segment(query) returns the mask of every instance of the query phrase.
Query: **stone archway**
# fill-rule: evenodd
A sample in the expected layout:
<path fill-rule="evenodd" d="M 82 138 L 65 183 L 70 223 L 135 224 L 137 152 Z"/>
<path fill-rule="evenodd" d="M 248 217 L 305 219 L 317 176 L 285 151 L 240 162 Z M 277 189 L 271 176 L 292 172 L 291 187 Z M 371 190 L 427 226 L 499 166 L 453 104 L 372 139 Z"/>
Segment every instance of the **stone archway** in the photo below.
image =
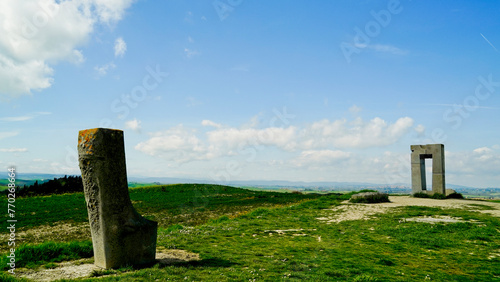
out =
<path fill-rule="evenodd" d="M 446 195 L 445 174 L 444 144 L 428 144 L 426 145 L 411 145 L 411 152 L 412 150 L 411 159 L 412 183 L 412 193 L 424 192 L 431 194 L 438 193 Z M 431 158 L 433 162 L 432 173 L 432 191 L 427 191 L 425 168 L 425 159 L 428 159 Z"/>

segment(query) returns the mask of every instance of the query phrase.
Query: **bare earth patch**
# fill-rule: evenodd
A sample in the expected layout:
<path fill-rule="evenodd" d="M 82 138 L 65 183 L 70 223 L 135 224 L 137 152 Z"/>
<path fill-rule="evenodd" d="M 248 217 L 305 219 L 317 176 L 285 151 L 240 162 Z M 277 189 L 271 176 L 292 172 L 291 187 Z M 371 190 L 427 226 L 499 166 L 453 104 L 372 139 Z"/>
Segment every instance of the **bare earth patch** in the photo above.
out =
<path fill-rule="evenodd" d="M 446 216 L 435 215 L 431 217 L 429 216 L 416 217 L 410 218 L 406 218 L 402 220 L 406 221 L 423 222 L 432 224 L 437 223 L 449 223 L 464 222 L 468 222 L 479 223 L 478 221 L 474 220 L 464 220 L 463 218 Z"/>
<path fill-rule="evenodd" d="M 92 263 L 88 263 L 89 259 L 82 259 L 80 260 L 58 263 L 56 268 L 50 269 L 45 269 L 41 268 L 36 270 L 26 269 L 16 269 L 16 276 L 31 279 L 37 281 L 52 281 L 60 279 L 72 279 L 88 277 L 95 271 L 104 270 L 101 268 L 96 266 Z M 156 255 L 156 261 L 163 265 L 167 265 L 180 262 L 186 262 L 200 259 L 198 254 L 176 249 L 174 250 L 159 248 L 158 247 Z"/>
<path fill-rule="evenodd" d="M 319 220 L 324 221 L 328 224 L 333 223 L 337 223 L 349 220 L 366 220 L 378 213 L 384 213 L 388 211 L 392 208 L 404 206 L 421 206 L 450 208 L 457 208 L 466 209 L 472 211 L 477 211 L 490 214 L 496 217 L 500 217 L 500 203 L 496 203 L 483 201 L 474 200 L 454 199 L 438 200 L 426 198 L 415 198 L 407 196 L 390 196 L 388 200 L 392 201 L 388 203 L 364 204 L 353 204 L 348 201 L 344 201 L 343 204 L 332 209 L 335 213 L 330 216 L 322 217 L 318 218 Z M 491 210 L 478 210 L 478 205 L 487 206 L 491 208 Z"/>
<path fill-rule="evenodd" d="M 84 260 L 78 260 L 76 261 L 71 261 L 67 262 L 59 263 L 57 268 L 51 269 L 40 269 L 36 270 L 24 269 L 16 269 L 16 275 L 24 278 L 31 279 L 37 281 L 52 281 L 64 278 L 65 279 L 72 279 L 84 277 L 88 277 L 94 270 L 98 270 L 102 269 L 93 264 L 87 263 L 80 263 Z"/>

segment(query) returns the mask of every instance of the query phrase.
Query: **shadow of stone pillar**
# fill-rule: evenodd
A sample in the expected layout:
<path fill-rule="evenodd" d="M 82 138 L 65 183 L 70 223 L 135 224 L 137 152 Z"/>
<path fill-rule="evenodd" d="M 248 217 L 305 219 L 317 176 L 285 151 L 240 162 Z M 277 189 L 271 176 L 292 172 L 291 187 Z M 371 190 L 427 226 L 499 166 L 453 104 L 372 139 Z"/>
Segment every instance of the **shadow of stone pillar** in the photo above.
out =
<path fill-rule="evenodd" d="M 95 265 L 105 268 L 116 268 L 128 265 L 138 265 L 150 263 L 155 261 L 157 233 L 157 222 L 146 219 L 139 215 L 133 207 L 129 196 L 126 169 L 123 131 L 110 129 L 97 128 L 79 131 L 78 143 L 79 164 L 81 172 L 91 231 L 95 261 Z"/>

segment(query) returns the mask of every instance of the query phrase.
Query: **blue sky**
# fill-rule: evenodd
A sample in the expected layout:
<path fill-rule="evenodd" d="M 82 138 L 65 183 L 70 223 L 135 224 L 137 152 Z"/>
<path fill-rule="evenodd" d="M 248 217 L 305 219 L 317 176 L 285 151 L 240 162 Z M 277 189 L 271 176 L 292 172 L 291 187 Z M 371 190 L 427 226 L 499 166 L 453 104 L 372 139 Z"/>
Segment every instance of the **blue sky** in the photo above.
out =
<path fill-rule="evenodd" d="M 500 175 L 500 17 L 500 3 L 496 1 L 259 1 L 235 0 L 200 1 L 92 0 L 38 0 L 22 1 L 9 0 L 0 2 L 0 104 L 0 166 L 16 165 L 19 172 L 79 174 L 76 147 L 79 130 L 98 127 L 124 129 L 128 172 L 132 176 L 190 177 L 224 183 L 228 180 L 354 181 L 386 184 L 410 181 L 410 144 L 445 143 L 447 183 L 480 187 L 499 187 Z"/>

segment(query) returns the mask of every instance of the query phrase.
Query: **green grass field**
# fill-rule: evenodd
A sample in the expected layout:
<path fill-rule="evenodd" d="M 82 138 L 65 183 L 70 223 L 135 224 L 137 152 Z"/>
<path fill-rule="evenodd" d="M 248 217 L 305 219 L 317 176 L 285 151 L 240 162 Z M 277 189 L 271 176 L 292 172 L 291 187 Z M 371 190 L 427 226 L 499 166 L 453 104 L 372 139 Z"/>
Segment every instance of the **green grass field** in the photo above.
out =
<path fill-rule="evenodd" d="M 500 281 L 500 219 L 477 211 L 414 206 L 394 208 L 391 213 L 377 214 L 373 220 L 355 220 L 329 224 L 317 219 L 334 213 L 330 208 L 341 205 L 350 195 L 323 195 L 253 191 L 223 186 L 182 184 L 130 189 L 131 198 L 138 212 L 160 223 L 158 235 L 158 247 L 169 249 L 180 249 L 199 254 L 201 260 L 188 262 L 178 262 L 166 265 L 158 264 L 141 269 L 127 268 L 103 271 L 94 273 L 95 278 L 88 278 L 81 281 L 425 281 Z M 66 222 L 83 222 L 87 220 L 84 200 L 82 193 L 76 194 L 18 199 L 18 212 L 24 229 L 31 229 L 41 225 L 56 225 Z M 88 257 L 89 242 L 69 244 L 75 238 L 65 242 L 61 241 L 55 245 L 29 244 L 25 251 L 31 268 L 54 268 L 54 263 L 65 258 Z M 427 223 L 403 221 L 402 218 L 433 215 L 452 216 L 474 221 L 451 223 Z M 41 260 L 30 254 L 46 249 L 59 250 Z M 4 274 L 0 279 L 11 277 Z M 77 251 L 67 251 L 72 248 Z"/>
<path fill-rule="evenodd" d="M 234 216 L 259 207 L 274 207 L 288 205 L 321 196 L 314 194 L 301 195 L 300 194 L 254 191 L 225 186 L 198 184 L 178 184 L 146 187 L 129 189 L 130 197 L 135 208 L 145 217 L 157 221 L 160 228 L 176 224 L 181 224 L 187 226 L 193 226 L 205 223 L 211 219 L 224 215 Z M 87 211 L 83 192 L 71 194 L 18 198 L 15 204 L 16 208 L 17 230 L 21 232 L 40 227 L 65 224 L 76 225 L 88 222 Z M 59 237 L 53 239 L 60 240 L 90 240 L 89 235 L 80 232 L 65 234 L 63 238 Z M 42 243 L 33 236 L 25 237 L 25 243 Z M 7 201 L 3 200 L 0 204 L 1 209 L 7 211 Z M 7 244 L 0 244 L 0 252 L 8 249 Z M 8 214 L 3 213 L 3 223 L 7 220 Z M 0 234 L 6 234 L 8 230 L 1 229 Z M 51 238 L 45 235 L 44 239 Z"/>

